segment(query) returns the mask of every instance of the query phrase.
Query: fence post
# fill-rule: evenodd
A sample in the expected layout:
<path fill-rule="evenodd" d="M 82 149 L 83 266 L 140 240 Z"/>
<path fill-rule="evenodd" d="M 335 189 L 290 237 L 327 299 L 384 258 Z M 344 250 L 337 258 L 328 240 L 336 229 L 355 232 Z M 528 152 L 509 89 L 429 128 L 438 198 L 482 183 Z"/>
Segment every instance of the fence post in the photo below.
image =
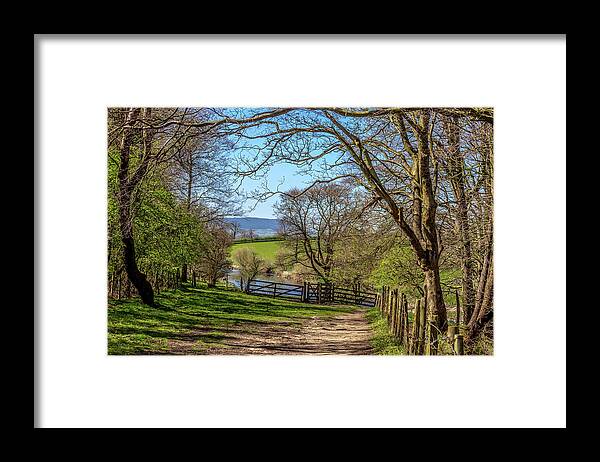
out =
<path fill-rule="evenodd" d="M 459 334 L 458 333 L 458 326 L 448 326 L 448 339 L 452 342 L 454 341 L 455 335 Z"/>
<path fill-rule="evenodd" d="M 459 334 L 458 333 L 455 337 L 455 350 L 457 355 L 464 355 L 464 342 L 463 335 Z"/>
<path fill-rule="evenodd" d="M 395 327 L 396 329 L 395 323 L 395 319 L 396 311 L 395 313 L 397 294 L 397 289 L 393 289 L 393 294 L 391 312 L 390 321 L 391 319 L 391 327 L 392 335 L 395 335 Z"/>
<path fill-rule="evenodd" d="M 412 337 L 410 343 L 410 354 L 418 354 L 419 346 L 420 335 L 419 330 L 420 328 L 421 300 L 417 299 L 415 303 L 414 312 Z"/>
<path fill-rule="evenodd" d="M 459 326 L 460 324 L 460 300 L 459 296 L 458 289 L 455 290 L 456 302 L 456 325 Z"/>
<path fill-rule="evenodd" d="M 387 311 L 389 299 L 389 293 L 390 289 L 387 285 L 385 288 L 385 290 L 383 304 L 382 311 L 382 315 L 387 316 Z"/>
<path fill-rule="evenodd" d="M 276 282 L 274 282 L 273 291 L 273 297 L 276 297 Z"/>
<path fill-rule="evenodd" d="M 401 342 L 404 346 L 404 336 L 406 328 L 406 320 L 404 317 L 404 303 L 406 299 L 406 294 L 405 296 L 403 291 L 401 296 L 400 299 L 400 344 Z"/>
<path fill-rule="evenodd" d="M 317 303 L 320 304 L 321 304 L 321 283 L 319 282 L 317 286 Z"/>
<path fill-rule="evenodd" d="M 419 353 L 424 355 L 425 349 L 426 334 L 427 324 L 427 313 L 428 315 L 427 299 L 425 295 L 421 304 L 420 323 L 420 342 Z"/>
<path fill-rule="evenodd" d="M 396 304 L 396 337 L 398 338 L 400 334 L 401 324 L 401 307 L 402 293 L 398 290 Z"/>

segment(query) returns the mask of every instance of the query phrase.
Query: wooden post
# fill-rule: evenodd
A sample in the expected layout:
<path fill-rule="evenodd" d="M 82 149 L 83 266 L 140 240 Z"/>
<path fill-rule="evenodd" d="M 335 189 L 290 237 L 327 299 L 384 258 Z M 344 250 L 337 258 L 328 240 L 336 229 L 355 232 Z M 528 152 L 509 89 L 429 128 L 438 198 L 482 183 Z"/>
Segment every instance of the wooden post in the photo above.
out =
<path fill-rule="evenodd" d="M 411 354 L 419 354 L 420 333 L 421 321 L 420 323 L 421 307 L 421 299 L 418 299 L 415 304 L 413 326 L 413 332 L 411 342 Z"/>
<path fill-rule="evenodd" d="M 455 351 L 457 355 L 464 355 L 464 342 L 463 335 L 459 334 L 458 333 L 455 337 L 454 344 Z"/>
<path fill-rule="evenodd" d="M 392 289 L 392 305 L 390 308 L 390 330 L 392 334 L 393 335 L 394 335 L 394 331 L 396 328 L 396 320 L 395 322 L 396 315 L 395 311 L 394 311 L 396 307 L 396 290 L 398 289 Z"/>
<path fill-rule="evenodd" d="M 456 325 L 459 326 L 460 324 L 460 300 L 458 291 L 456 288 L 455 292 L 456 300 Z"/>
<path fill-rule="evenodd" d="M 403 305 L 402 310 L 403 324 L 402 343 L 406 350 L 408 345 L 409 333 L 408 310 L 408 303 L 407 298 L 405 294 L 403 294 Z"/>
<path fill-rule="evenodd" d="M 400 297 L 398 315 L 398 339 L 401 343 L 402 342 L 404 333 L 403 331 L 404 327 L 403 310 L 404 302 L 404 293 L 400 293 Z"/>
<path fill-rule="evenodd" d="M 390 288 L 387 286 L 386 285 L 385 297 L 384 302 L 383 311 L 382 315 L 387 316 L 387 314 L 389 303 Z"/>
<path fill-rule="evenodd" d="M 274 282 L 273 289 L 273 297 L 276 297 L 276 282 Z"/>
<path fill-rule="evenodd" d="M 399 293 L 397 287 L 394 292 L 394 293 L 393 318 L 392 316 L 393 322 L 393 333 L 394 337 L 398 337 L 398 297 Z"/>
<path fill-rule="evenodd" d="M 321 304 L 321 283 L 319 282 L 317 286 L 317 303 L 320 304 Z"/>
<path fill-rule="evenodd" d="M 420 324 L 419 331 L 420 336 L 419 337 L 419 354 L 424 354 L 425 346 L 426 335 L 427 323 L 427 300 L 426 296 L 422 298 L 422 302 L 420 305 L 419 324 Z"/>
<path fill-rule="evenodd" d="M 454 341 L 455 335 L 459 334 L 458 333 L 458 326 L 449 326 L 448 329 L 448 338 L 451 343 Z"/>
<path fill-rule="evenodd" d="M 401 312 L 402 304 L 402 298 L 403 294 L 399 292 L 396 302 L 396 329 L 395 334 L 396 338 L 399 338 L 401 334 L 402 324 Z"/>
<path fill-rule="evenodd" d="M 388 321 L 389 319 L 389 310 L 391 303 L 392 290 L 388 286 L 386 297 L 385 316 Z"/>

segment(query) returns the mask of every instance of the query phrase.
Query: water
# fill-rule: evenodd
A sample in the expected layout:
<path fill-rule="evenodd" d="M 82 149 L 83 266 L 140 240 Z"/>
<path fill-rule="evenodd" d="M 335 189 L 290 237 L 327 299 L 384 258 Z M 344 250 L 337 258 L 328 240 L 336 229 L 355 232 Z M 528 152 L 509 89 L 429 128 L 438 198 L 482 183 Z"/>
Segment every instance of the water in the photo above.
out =
<path fill-rule="evenodd" d="M 280 277 L 263 274 L 260 274 L 255 278 L 261 281 L 294 284 L 298 285 L 299 283 L 292 280 Z M 240 280 L 240 271 L 237 269 L 232 269 L 228 274 L 228 281 L 236 287 L 239 288 L 241 287 Z"/>

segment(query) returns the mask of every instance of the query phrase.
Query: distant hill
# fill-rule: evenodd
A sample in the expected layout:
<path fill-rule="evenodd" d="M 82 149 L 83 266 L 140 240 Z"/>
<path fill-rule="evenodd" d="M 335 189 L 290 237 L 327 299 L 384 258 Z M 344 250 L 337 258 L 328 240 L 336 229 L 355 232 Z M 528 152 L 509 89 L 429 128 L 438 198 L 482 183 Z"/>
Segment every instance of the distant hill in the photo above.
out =
<path fill-rule="evenodd" d="M 279 229 L 279 220 L 267 218 L 247 217 L 229 217 L 224 220 L 230 223 L 237 223 L 239 226 L 241 231 L 253 230 L 257 236 L 268 236 L 275 235 Z"/>

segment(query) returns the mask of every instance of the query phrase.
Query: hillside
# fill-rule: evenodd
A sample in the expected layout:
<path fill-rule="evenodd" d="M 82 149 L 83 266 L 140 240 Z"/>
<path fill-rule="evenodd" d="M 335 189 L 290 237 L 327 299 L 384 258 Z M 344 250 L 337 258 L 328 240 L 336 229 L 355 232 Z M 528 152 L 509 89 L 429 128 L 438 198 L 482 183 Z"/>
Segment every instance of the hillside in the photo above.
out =
<path fill-rule="evenodd" d="M 269 218 L 247 217 L 227 217 L 224 221 L 238 224 L 241 231 L 246 231 L 253 230 L 257 236 L 266 236 L 275 235 L 279 228 L 279 220 Z"/>

